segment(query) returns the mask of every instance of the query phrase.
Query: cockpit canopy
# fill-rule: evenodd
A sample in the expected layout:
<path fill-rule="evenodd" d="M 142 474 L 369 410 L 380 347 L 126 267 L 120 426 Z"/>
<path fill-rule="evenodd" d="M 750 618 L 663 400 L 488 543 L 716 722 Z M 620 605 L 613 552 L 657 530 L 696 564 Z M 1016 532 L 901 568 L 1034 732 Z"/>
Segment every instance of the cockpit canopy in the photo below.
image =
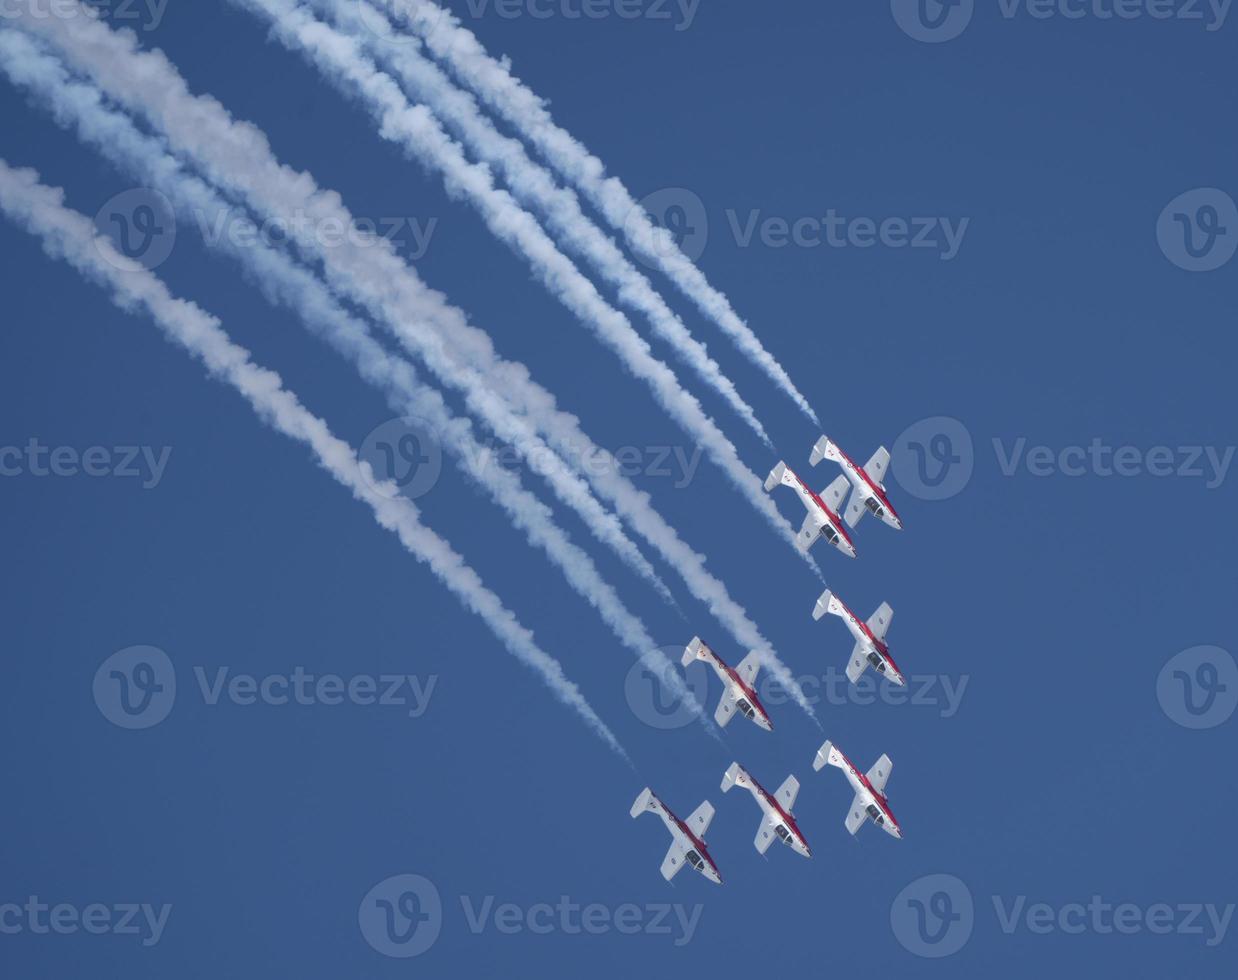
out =
<path fill-rule="evenodd" d="M 705 862 L 695 850 L 689 850 L 685 856 L 686 859 L 691 866 L 699 871 L 705 867 Z"/>
<path fill-rule="evenodd" d="M 756 712 L 750 703 L 744 697 L 737 700 L 737 708 L 746 718 L 751 719 L 755 718 Z"/>

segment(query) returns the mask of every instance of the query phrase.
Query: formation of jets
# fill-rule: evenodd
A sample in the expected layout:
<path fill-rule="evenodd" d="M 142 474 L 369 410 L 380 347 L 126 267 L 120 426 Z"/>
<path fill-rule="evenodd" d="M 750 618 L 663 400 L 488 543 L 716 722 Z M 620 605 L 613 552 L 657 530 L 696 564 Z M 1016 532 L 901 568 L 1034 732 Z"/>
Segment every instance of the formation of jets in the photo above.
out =
<path fill-rule="evenodd" d="M 891 458 L 885 447 L 879 447 L 862 469 L 830 438 L 822 436 L 813 447 L 809 461 L 814 468 L 824 459 L 836 463 L 843 472 L 818 494 L 782 461 L 778 462 L 764 483 L 767 493 L 781 485 L 793 488 L 807 511 L 796 545 L 805 553 L 821 538 L 850 558 L 858 556 L 851 533 L 867 512 L 898 531 L 904 526 L 882 483 Z M 850 683 L 855 685 L 870 666 L 878 675 L 902 686 L 907 682 L 890 653 L 886 639 L 894 612 L 885 601 L 864 621 L 828 588 L 817 600 L 811 616 L 818 621 L 828 614 L 842 620 L 855 642 L 845 670 Z M 864 774 L 829 739 L 815 752 L 814 772 L 829 766 L 842 770 L 854 794 L 843 825 L 852 836 L 868 821 L 898 840 L 904 835 L 884 793 L 893 762 L 885 754 Z M 737 786 L 749 791 L 762 813 L 753 846 L 764 856 L 776 839 L 803 857 L 811 858 L 812 852 L 793 812 L 801 784 L 793 773 L 772 794 L 736 761 L 724 773 L 721 788 L 724 793 Z M 686 865 L 718 885 L 723 880 L 703 840 L 716 811 L 707 799 L 683 822 L 648 788 L 643 789 L 631 809 L 633 819 L 648 811 L 658 815 L 673 838 L 660 870 L 668 882 Z M 754 650 L 732 667 L 699 637 L 692 638 L 681 659 L 685 668 L 700 660 L 708 665 L 722 682 L 723 692 L 713 718 L 724 729 L 737 713 L 767 733 L 774 727 L 755 690 L 761 655 Z"/>

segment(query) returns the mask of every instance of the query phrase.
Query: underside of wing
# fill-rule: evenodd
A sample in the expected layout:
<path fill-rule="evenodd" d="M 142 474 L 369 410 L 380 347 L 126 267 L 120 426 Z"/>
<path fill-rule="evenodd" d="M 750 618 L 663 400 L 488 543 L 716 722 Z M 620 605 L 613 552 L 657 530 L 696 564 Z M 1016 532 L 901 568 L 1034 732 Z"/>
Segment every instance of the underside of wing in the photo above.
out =
<path fill-rule="evenodd" d="M 853 801 L 845 822 L 846 828 L 849 833 L 854 835 L 865 821 L 867 814 L 865 809 L 862 805 L 860 796 L 857 794 Z"/>
<path fill-rule="evenodd" d="M 797 537 L 797 545 L 800 550 L 806 552 L 816 540 L 819 534 L 820 529 L 816 519 L 812 513 L 808 513 L 805 518 Z"/>
<path fill-rule="evenodd" d="M 821 498 L 831 510 L 837 513 L 840 509 L 851 485 L 846 475 L 839 475 L 821 494 Z"/>
<path fill-rule="evenodd" d="M 879 608 L 868 618 L 867 625 L 875 637 L 880 640 L 884 640 L 891 624 L 893 612 L 891 606 L 887 603 L 883 602 Z"/>
<path fill-rule="evenodd" d="M 737 703 L 737 699 L 729 689 L 724 690 L 714 716 L 715 723 L 721 728 L 725 728 L 729 723 L 735 713 Z"/>
<path fill-rule="evenodd" d="M 661 865 L 661 875 L 669 882 L 687 863 L 686 858 L 687 850 L 686 846 L 676 839 L 671 845 Z"/>
<path fill-rule="evenodd" d="M 892 763 L 887 754 L 883 754 L 871 768 L 865 776 L 877 792 L 884 794 L 884 790 L 892 770 Z"/>
<path fill-rule="evenodd" d="M 890 455 L 885 447 L 879 447 L 864 467 L 865 471 L 874 484 L 881 486 L 890 461 Z"/>
<path fill-rule="evenodd" d="M 775 793 L 775 797 L 784 810 L 790 813 L 793 807 L 799 791 L 800 786 L 798 781 L 794 775 L 790 775 L 783 783 Z"/>
<path fill-rule="evenodd" d="M 773 829 L 773 824 L 767 819 L 763 819 L 759 827 L 757 834 L 754 840 L 754 844 L 759 853 L 765 854 L 772 843 L 776 838 Z"/>
<path fill-rule="evenodd" d="M 751 688 L 754 686 L 759 669 L 760 663 L 760 656 L 755 650 L 743 658 L 736 668 L 736 673 L 743 682 Z"/>
<path fill-rule="evenodd" d="M 854 528 L 867 511 L 864 503 L 865 497 L 857 487 L 852 493 L 844 517 L 844 519 L 849 526 Z"/>
<path fill-rule="evenodd" d="M 864 647 L 859 643 L 855 643 L 847 666 L 846 673 L 849 681 L 853 684 L 857 682 L 859 678 L 864 672 L 868 665 Z"/>

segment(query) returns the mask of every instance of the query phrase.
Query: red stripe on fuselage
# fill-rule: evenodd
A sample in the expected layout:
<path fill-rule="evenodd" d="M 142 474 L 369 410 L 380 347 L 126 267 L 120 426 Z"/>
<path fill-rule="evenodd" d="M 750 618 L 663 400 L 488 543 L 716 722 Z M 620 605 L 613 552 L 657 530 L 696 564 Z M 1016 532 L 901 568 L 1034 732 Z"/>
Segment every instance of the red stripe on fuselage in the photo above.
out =
<path fill-rule="evenodd" d="M 876 804 L 890 822 L 897 828 L 901 828 L 888 805 L 886 797 L 875 789 L 865 774 L 858 769 L 844 753 L 836 749 L 840 755 L 865 789 L 871 794 Z"/>
<path fill-rule="evenodd" d="M 774 808 L 791 831 L 805 848 L 810 847 L 799 829 L 793 817 L 783 809 L 776 799 L 768 793 L 755 778 L 748 774 L 754 786 L 768 803 Z"/>
<path fill-rule="evenodd" d="M 854 548 L 853 542 L 839 516 L 828 507 L 817 493 L 811 490 L 796 473 L 788 468 L 797 481 L 805 492 L 826 516 L 829 522 L 837 533 L 850 545 Z"/>
<path fill-rule="evenodd" d="M 849 466 L 866 484 L 883 505 L 897 520 L 901 521 L 897 512 L 888 499 L 883 489 L 874 482 L 863 468 L 858 467 L 850 457 L 836 444 L 832 444 L 834 449 L 842 458 L 845 464 Z"/>
<path fill-rule="evenodd" d="M 654 794 L 654 798 L 680 830 L 691 841 L 693 849 L 697 851 L 719 877 L 721 877 L 720 872 L 709 853 L 705 843 L 692 832 L 682 820 Z"/>

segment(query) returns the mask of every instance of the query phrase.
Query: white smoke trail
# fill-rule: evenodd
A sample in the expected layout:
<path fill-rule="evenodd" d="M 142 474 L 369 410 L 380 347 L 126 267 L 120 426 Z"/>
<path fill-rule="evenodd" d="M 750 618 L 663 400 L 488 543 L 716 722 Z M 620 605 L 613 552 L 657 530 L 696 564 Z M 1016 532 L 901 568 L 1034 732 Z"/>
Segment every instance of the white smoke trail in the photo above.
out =
<path fill-rule="evenodd" d="M 566 677 L 559 662 L 541 649 L 524 627 L 445 540 L 421 523 L 417 509 L 393 484 L 380 482 L 348 445 L 332 435 L 325 422 L 307 410 L 276 374 L 253 363 L 249 351 L 233 342 L 215 319 L 193 303 L 173 297 L 159 278 L 117 253 L 106 239 L 98 236 L 90 220 L 64 206 L 62 192 L 42 184 L 35 170 L 13 168 L 0 159 L 0 210 L 40 238 L 48 255 L 63 260 L 94 281 L 111 290 L 115 303 L 125 309 L 142 308 L 169 338 L 202 362 L 212 376 L 230 385 L 247 400 L 262 421 L 310 449 L 319 465 L 357 499 L 370 507 L 379 525 L 395 533 L 407 551 L 424 564 L 452 591 L 467 609 L 480 617 L 512 654 L 540 675 L 555 695 L 568 706 L 615 752 L 627 761 L 626 752 L 574 683 Z"/>
<path fill-rule="evenodd" d="M 269 19 L 273 35 L 291 50 L 300 52 L 339 88 L 360 99 L 378 122 L 380 135 L 398 145 L 429 170 L 440 173 L 450 194 L 465 197 L 477 210 L 494 235 L 526 259 L 545 287 L 617 354 L 627 370 L 648 385 L 660 405 L 704 450 L 760 515 L 795 549 L 796 534 L 761 488 L 761 480 L 742 463 L 735 448 L 668 367 L 654 357 L 648 344 L 637 334 L 624 315 L 605 302 L 592 283 L 558 249 L 531 214 L 521 208 L 509 193 L 495 188 L 489 169 L 472 164 L 424 106 L 412 106 L 392 78 L 378 70 L 355 42 L 309 14 L 293 0 L 231 0 L 235 5 Z"/>
<path fill-rule="evenodd" d="M 527 139 L 566 180 L 575 184 L 617 232 L 621 232 L 634 252 L 663 272 L 817 425 L 817 416 L 784 369 L 734 310 L 726 296 L 713 286 L 667 234 L 657 226 L 618 178 L 606 176 L 604 164 L 576 139 L 556 123 L 542 100 L 510 72 L 508 63 L 491 57 L 477 38 L 449 11 L 428 0 L 374 0 L 420 36 L 430 50 L 505 120 Z"/>
<path fill-rule="evenodd" d="M 420 384 L 410 363 L 389 353 L 369 335 L 366 325 L 348 314 L 313 275 L 278 251 L 260 243 L 241 244 L 226 234 L 208 237 L 208 244 L 223 250 L 241 263 L 272 302 L 293 308 L 309 326 L 353 362 L 363 377 L 384 392 L 394 412 L 420 418 L 444 447 L 458 458 L 466 475 L 475 480 L 535 546 L 542 548 L 576 591 L 594 607 L 619 638 L 658 676 L 666 677 L 675 694 L 706 720 L 704 711 L 640 621 L 626 608 L 611 585 L 603 579 L 592 560 L 555 523 L 552 513 L 522 486 L 517 475 L 499 466 L 470 467 L 467 463 L 484 457 L 484 448 L 475 440 L 469 420 L 454 418 L 438 393 Z M 18 31 L 0 31 L 0 67 L 14 82 L 34 92 L 51 109 L 62 124 L 74 126 L 80 138 L 96 147 L 117 166 L 166 195 L 182 219 L 196 220 L 207 227 L 223 228 L 234 210 L 201 180 L 185 173 L 156 140 L 141 133 L 127 117 L 103 105 L 98 89 L 71 79 L 59 64 Z"/>
<path fill-rule="evenodd" d="M 550 229 L 564 246 L 585 259 L 615 289 L 623 302 L 646 317 L 660 337 L 669 343 L 702 380 L 723 397 L 769 448 L 773 447 L 753 408 L 742 399 L 732 382 L 654 288 L 647 277 L 638 271 L 609 236 L 601 231 L 584 212 L 574 191 L 559 187 L 550 173 L 528 156 L 520 142 L 502 134 L 479 109 L 473 96 L 457 87 L 443 71 L 418 51 L 419 43 L 389 44 L 380 39 L 395 33 L 395 27 L 366 0 L 310 0 L 341 30 L 362 44 L 369 55 L 399 79 L 411 100 L 424 103 L 459 136 L 478 159 L 497 169 L 519 201 L 544 216 Z"/>
<path fill-rule="evenodd" d="M 297 216 L 316 226 L 355 227 L 355 220 L 334 191 L 322 191 L 308 173 L 295 171 L 276 160 L 263 133 L 252 125 L 234 120 L 215 99 L 190 93 L 182 77 L 161 52 L 141 52 L 132 31 L 115 31 L 82 17 L 59 20 L 25 18 L 20 25 L 52 41 L 78 68 L 91 76 L 112 98 L 144 116 L 218 185 L 247 200 L 256 211 L 295 227 Z M 366 249 L 354 249 L 347 240 L 325 251 L 312 238 L 297 243 L 319 259 L 332 286 L 365 307 L 444 383 L 462 392 L 469 408 L 500 437 L 522 451 L 543 446 L 533 432 L 534 425 L 553 449 L 577 463 L 606 456 L 585 434 L 574 416 L 558 408 L 554 396 L 532 380 L 525 366 L 500 359 L 487 334 L 470 324 L 465 314 L 423 283 L 382 239 Z M 648 497 L 614 468 L 590 466 L 582 468 L 593 487 L 675 569 L 695 596 L 707 605 L 742 645 L 768 650 L 769 645 L 722 583 L 706 569 L 703 557 L 692 549 L 651 505 Z M 771 667 L 801 708 L 812 715 L 808 700 L 785 665 L 774 660 Z M 560 479 L 559 457 L 551 454 L 543 471 L 551 481 Z"/>

